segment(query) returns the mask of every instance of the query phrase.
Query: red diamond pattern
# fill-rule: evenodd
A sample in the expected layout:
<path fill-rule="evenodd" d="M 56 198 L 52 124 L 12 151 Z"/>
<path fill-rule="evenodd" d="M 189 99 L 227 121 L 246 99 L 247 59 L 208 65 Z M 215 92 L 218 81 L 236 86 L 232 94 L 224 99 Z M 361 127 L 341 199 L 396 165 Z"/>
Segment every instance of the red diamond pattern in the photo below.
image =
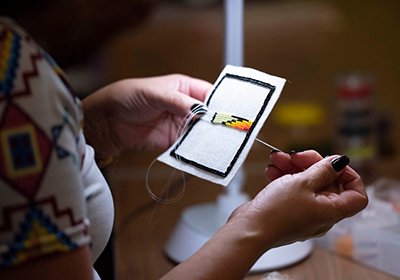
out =
<path fill-rule="evenodd" d="M 40 187 L 41 182 L 49 161 L 52 149 L 52 143 L 40 127 L 38 127 L 32 119 L 20 108 L 16 104 L 8 103 L 5 108 L 0 123 L 0 177 L 9 183 L 11 187 L 30 200 L 34 199 L 35 195 Z"/>

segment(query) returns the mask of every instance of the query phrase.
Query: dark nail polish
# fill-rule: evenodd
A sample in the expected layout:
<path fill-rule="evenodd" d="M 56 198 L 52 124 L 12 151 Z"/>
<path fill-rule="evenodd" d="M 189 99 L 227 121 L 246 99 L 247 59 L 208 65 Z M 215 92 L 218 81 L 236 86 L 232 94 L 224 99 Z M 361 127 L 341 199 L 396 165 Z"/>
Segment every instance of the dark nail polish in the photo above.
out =
<path fill-rule="evenodd" d="M 190 111 L 191 109 L 191 112 L 195 115 L 202 115 L 206 114 L 208 109 L 207 108 L 204 104 L 199 104 L 197 103 L 192 105 Z"/>
<path fill-rule="evenodd" d="M 275 153 L 279 152 L 279 150 L 275 149 L 271 149 L 270 153 L 272 154 Z"/>
<path fill-rule="evenodd" d="M 192 105 L 190 109 L 193 113 L 196 109 L 198 109 L 201 104 L 197 103 L 196 103 Z"/>
<path fill-rule="evenodd" d="M 297 153 L 299 153 L 295 150 L 291 150 L 289 153 L 289 155 L 291 155 Z"/>
<path fill-rule="evenodd" d="M 337 172 L 338 172 L 344 169 L 350 162 L 350 160 L 348 156 L 344 155 L 338 157 L 331 162 L 333 169 Z"/>

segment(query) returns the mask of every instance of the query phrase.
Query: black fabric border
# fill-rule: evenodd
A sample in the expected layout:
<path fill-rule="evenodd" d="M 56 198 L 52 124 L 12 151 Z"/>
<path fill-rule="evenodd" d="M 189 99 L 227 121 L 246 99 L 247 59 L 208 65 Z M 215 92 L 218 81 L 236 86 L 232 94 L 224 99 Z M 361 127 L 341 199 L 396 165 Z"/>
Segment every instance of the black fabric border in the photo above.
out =
<path fill-rule="evenodd" d="M 262 115 L 266 108 L 276 88 L 276 87 L 268 83 L 248 77 L 241 76 L 233 74 L 226 73 L 221 79 L 216 86 L 210 95 L 209 99 L 207 100 L 206 105 L 208 106 L 215 93 L 222 82 L 225 78 L 229 78 L 236 79 L 258 85 L 259 86 L 264 87 L 270 90 L 266 97 L 262 106 L 251 126 L 238 150 L 230 163 L 227 167 L 225 171 L 222 171 L 215 169 L 209 167 L 192 160 L 183 157 L 176 153 L 176 151 L 199 120 L 194 121 L 189 127 L 184 135 L 181 139 L 179 143 L 177 143 L 173 150 L 169 154 L 177 159 L 201 169 L 214 174 L 225 178 L 229 174 L 248 141 L 251 134 L 254 128 L 257 124 Z"/>

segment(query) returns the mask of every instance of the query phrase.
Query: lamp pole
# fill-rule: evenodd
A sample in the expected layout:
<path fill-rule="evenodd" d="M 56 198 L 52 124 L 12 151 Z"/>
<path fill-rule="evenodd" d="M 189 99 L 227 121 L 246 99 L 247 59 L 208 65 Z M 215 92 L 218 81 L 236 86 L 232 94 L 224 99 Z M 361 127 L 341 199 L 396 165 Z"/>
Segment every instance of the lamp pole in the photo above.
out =
<path fill-rule="evenodd" d="M 224 4 L 225 18 L 225 64 L 229 64 L 237 66 L 243 66 L 243 57 L 244 49 L 243 45 L 244 17 L 244 0 L 225 0 Z"/>

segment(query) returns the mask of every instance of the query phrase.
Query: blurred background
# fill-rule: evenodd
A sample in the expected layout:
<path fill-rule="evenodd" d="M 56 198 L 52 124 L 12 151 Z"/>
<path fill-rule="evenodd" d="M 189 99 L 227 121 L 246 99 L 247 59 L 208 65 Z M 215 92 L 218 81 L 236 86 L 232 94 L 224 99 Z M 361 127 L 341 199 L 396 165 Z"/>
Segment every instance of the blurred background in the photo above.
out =
<path fill-rule="evenodd" d="M 399 179 L 400 161 L 398 147 L 400 140 L 399 80 L 400 76 L 400 18 L 398 14 L 400 2 L 396 0 L 373 1 L 335 0 L 328 1 L 316 0 L 245 0 L 244 65 L 288 80 L 281 97 L 258 137 L 263 140 L 285 151 L 313 148 L 324 154 L 346 151 L 346 144 L 351 143 L 355 159 L 369 163 L 367 171 L 360 169 L 368 183 L 383 177 Z M 219 0 L 106 0 L 86 1 L 82 0 L 60 1 L 22 0 L 0 2 L 0 13 L 14 17 L 49 52 L 66 72 L 79 95 L 83 98 L 99 87 L 122 78 L 151 76 L 172 73 L 182 73 L 214 82 L 224 65 L 224 17 L 223 2 Z M 154 253 L 149 253 L 154 248 L 162 248 L 181 210 L 188 205 L 213 199 L 222 191 L 220 187 L 195 179 L 189 180 L 183 199 L 172 205 L 155 205 L 145 192 L 144 181 L 147 168 L 158 153 L 134 151 L 124 153 L 109 176 L 116 202 L 117 217 L 111 253 L 104 264 L 116 264 L 107 275 L 117 275 L 117 279 L 154 279 L 170 269 L 170 264 Z M 245 166 L 247 176 L 246 191 L 252 196 L 265 185 L 264 169 L 268 162 L 269 149 L 255 142 Z M 369 117 L 358 119 L 369 128 L 367 132 L 349 132 L 341 126 L 354 108 L 358 116 L 367 112 Z M 147 269 L 149 260 L 159 260 L 158 270 Z M 353 90 L 357 98 L 367 96 L 369 98 L 346 103 Z M 153 177 L 163 181 L 162 175 L 154 173 Z"/>
<path fill-rule="evenodd" d="M 265 139 L 283 149 L 298 145 L 296 141 L 315 143 L 323 152 L 333 148 L 338 99 L 338 80 L 355 74 L 368 79 L 373 97 L 372 108 L 380 134 L 376 135 L 378 143 L 385 142 L 385 148 L 379 147 L 378 153 L 382 153 L 386 156 L 395 156 L 400 134 L 396 115 L 400 97 L 396 84 L 400 70 L 400 39 L 398 28 L 400 20 L 396 12 L 400 4 L 394 0 L 377 1 L 367 0 L 360 4 L 355 1 L 308 1 L 272 0 L 268 1 L 246 0 L 245 6 L 244 65 L 285 78 L 289 81 L 286 86 L 279 103 L 283 107 L 274 111 L 265 131 Z M 98 0 L 94 2 L 79 0 L 67 1 L 21 0 L 17 1 L 1 1 L 0 11 L 15 18 L 50 53 L 69 75 L 71 81 L 79 95 L 83 97 L 103 85 L 121 78 L 150 76 L 179 72 L 214 82 L 224 65 L 224 23 L 223 0 Z M 303 118 L 291 118 L 287 115 L 301 115 Z"/>

